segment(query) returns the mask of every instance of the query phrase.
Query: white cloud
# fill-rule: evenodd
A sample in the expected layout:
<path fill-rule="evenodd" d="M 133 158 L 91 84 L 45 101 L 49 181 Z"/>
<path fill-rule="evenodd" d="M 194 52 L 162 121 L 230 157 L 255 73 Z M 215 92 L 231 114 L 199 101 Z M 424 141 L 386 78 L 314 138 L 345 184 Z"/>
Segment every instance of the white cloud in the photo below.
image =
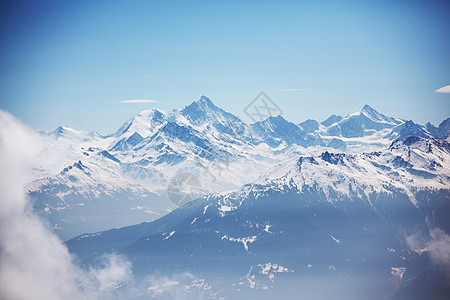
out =
<path fill-rule="evenodd" d="M 428 246 L 431 250 L 431 258 L 438 264 L 450 265 L 450 236 L 446 234 L 443 230 L 439 229 L 431 229 L 432 240 L 428 244 Z"/>
<path fill-rule="evenodd" d="M 0 259 L 2 263 L 0 267 L 0 289 L 2 296 L 6 299 L 61 299 L 68 295 L 77 295 L 76 278 L 78 271 L 71 262 L 71 258 L 67 250 L 55 235 L 51 234 L 35 214 L 31 213 L 31 208 L 24 194 L 25 186 L 29 179 L 29 167 L 40 148 L 39 140 L 32 130 L 22 125 L 12 116 L 0 110 L 0 188 L 2 192 L 0 204 Z"/>
<path fill-rule="evenodd" d="M 280 91 L 287 92 L 293 92 L 304 91 L 307 89 L 290 88 L 292 89 L 283 89 Z"/>
<path fill-rule="evenodd" d="M 105 295 L 107 299 L 117 283 L 130 279 L 130 264 L 118 256 L 108 256 L 103 268 L 98 268 L 86 272 L 73 263 L 73 259 L 63 243 L 33 211 L 25 192 L 26 185 L 31 179 L 31 166 L 38 153 L 43 149 L 39 136 L 31 129 L 23 125 L 9 113 L 0 110 L 0 260 L 0 299 L 95 299 Z"/>
<path fill-rule="evenodd" d="M 119 297 L 119 293 L 115 290 L 130 282 L 134 282 L 131 263 L 123 257 L 115 254 L 105 254 L 101 259 L 102 268 L 97 267 L 93 268 L 92 267 L 86 272 L 83 275 L 87 278 L 86 281 L 90 285 L 84 287 L 84 295 L 95 295 L 100 299 L 109 299 L 113 298 L 122 299 L 130 298 L 129 296 L 121 295 L 123 297 Z M 125 294 L 131 292 L 127 290 L 121 290 L 121 292 Z"/>
<path fill-rule="evenodd" d="M 450 93 L 450 85 L 448 85 L 443 87 L 442 87 L 436 90 L 435 92 L 442 93 Z"/>
<path fill-rule="evenodd" d="M 450 236 L 448 235 L 442 230 L 438 228 L 430 229 L 430 234 L 431 238 L 425 238 L 418 234 L 412 235 L 407 237 L 406 240 L 409 246 L 417 251 L 422 252 L 426 251 L 430 253 L 430 256 L 433 262 L 439 265 L 450 265 Z"/>
<path fill-rule="evenodd" d="M 121 103 L 132 103 L 136 104 L 149 103 L 154 103 L 161 102 L 156 100 L 139 99 L 134 99 L 132 100 L 123 100 L 118 102 Z"/>

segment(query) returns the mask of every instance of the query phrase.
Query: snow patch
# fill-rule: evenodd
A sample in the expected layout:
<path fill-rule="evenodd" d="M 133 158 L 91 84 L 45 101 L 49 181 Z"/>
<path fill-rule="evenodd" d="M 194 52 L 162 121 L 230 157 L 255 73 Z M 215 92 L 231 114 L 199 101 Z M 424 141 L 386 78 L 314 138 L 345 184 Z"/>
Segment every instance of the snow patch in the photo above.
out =
<path fill-rule="evenodd" d="M 169 235 L 164 238 L 163 240 L 167 240 L 168 239 L 172 236 L 173 236 L 176 231 L 172 231 Z"/>
<path fill-rule="evenodd" d="M 268 275 L 268 278 L 273 282 L 275 277 L 275 273 L 283 273 L 294 272 L 294 270 L 292 270 L 277 264 L 273 264 L 269 262 L 263 265 L 262 264 L 258 264 L 258 265 L 261 269 L 260 273 L 266 275 Z"/>
<path fill-rule="evenodd" d="M 404 267 L 391 267 L 391 274 L 396 277 L 400 279 L 401 281 L 406 270 L 406 268 Z"/>
<path fill-rule="evenodd" d="M 100 231 L 99 233 L 89 234 L 85 234 L 80 236 L 79 239 L 82 239 L 90 237 L 100 236 L 102 234 Z M 56 225 L 57 227 L 57 224 Z"/>
<path fill-rule="evenodd" d="M 272 225 L 266 224 L 264 230 L 264 231 L 268 233 L 272 233 L 273 232 L 269 231 L 270 227 L 272 227 Z"/>
<path fill-rule="evenodd" d="M 337 244 L 341 244 L 340 239 L 335 238 L 334 236 L 330 236 Z"/>
<path fill-rule="evenodd" d="M 229 241 L 234 242 L 242 243 L 244 247 L 247 252 L 249 251 L 248 248 L 248 243 L 253 243 L 257 238 L 257 236 L 254 236 L 242 238 L 238 238 L 228 237 L 228 235 L 225 235 L 220 239 L 224 240 L 224 239 Z"/>

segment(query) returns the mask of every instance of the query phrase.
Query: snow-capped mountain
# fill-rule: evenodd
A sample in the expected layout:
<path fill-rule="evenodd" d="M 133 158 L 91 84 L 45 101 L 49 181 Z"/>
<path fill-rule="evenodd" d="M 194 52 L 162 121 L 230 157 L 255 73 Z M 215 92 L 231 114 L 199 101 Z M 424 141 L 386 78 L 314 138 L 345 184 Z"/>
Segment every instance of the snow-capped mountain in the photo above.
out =
<path fill-rule="evenodd" d="M 274 166 L 259 178 L 235 191 L 209 195 L 190 203 L 155 221 L 109 231 L 81 235 L 67 242 L 69 249 L 88 264 L 95 263 L 97 257 L 106 252 L 116 252 L 127 256 L 133 262 L 134 273 L 144 276 L 154 273 L 168 275 L 172 273 L 189 272 L 207 281 L 220 297 L 241 298 L 256 297 L 269 298 L 295 294 L 300 298 L 331 299 L 382 299 L 392 295 L 395 289 L 431 266 L 429 260 L 433 252 L 426 244 L 412 246 L 407 241 L 412 237 L 428 240 L 433 238 L 433 230 L 442 230 L 448 234 L 450 230 L 448 215 L 450 208 L 450 144 L 444 140 L 431 138 L 409 137 L 403 140 L 396 140 L 384 151 L 355 155 L 325 152 L 316 156 L 303 155 Z M 325 290 L 318 287 L 328 286 Z"/>
<path fill-rule="evenodd" d="M 51 132 L 40 133 L 47 147 L 35 167 L 35 179 L 29 186 L 29 193 L 33 200 L 35 209 L 48 220 L 57 233 L 64 239 L 88 231 L 96 231 L 160 218 L 177 207 L 168 197 L 167 190 L 171 181 L 180 173 L 194 174 L 201 186 L 197 187 L 198 194 L 230 191 L 255 180 L 272 166 L 303 154 L 317 155 L 325 151 L 344 150 L 348 153 L 359 153 L 363 150 L 376 151 L 386 148 L 395 138 L 403 137 L 420 132 L 422 137 L 445 136 L 446 123 L 442 123 L 439 127 L 414 125 L 399 119 L 387 117 L 366 106 L 359 112 L 344 117 L 332 116 L 321 123 L 311 120 L 298 124 L 292 123 L 279 116 L 249 125 L 238 118 L 214 105 L 210 99 L 203 97 L 184 108 L 166 112 L 158 109 L 145 110 L 125 123 L 112 135 L 102 136 L 94 132 L 81 132 L 62 126 Z M 105 222 L 101 217 L 107 210 L 110 222 Z"/>
<path fill-rule="evenodd" d="M 320 144 L 320 138 L 312 134 L 308 133 L 299 126 L 286 120 L 281 115 L 276 117 L 270 117 L 263 121 L 252 124 L 253 130 L 262 138 L 265 143 L 274 148 L 276 148 L 281 145 L 285 146 L 294 144 L 305 147 Z"/>
<path fill-rule="evenodd" d="M 402 120 L 384 116 L 384 115 L 379 113 L 368 105 L 365 105 L 362 110 L 358 113 L 352 114 L 344 118 L 327 129 L 327 133 L 332 136 L 340 136 L 348 138 L 366 136 L 382 130 L 392 128 L 401 123 L 402 123 Z"/>
<path fill-rule="evenodd" d="M 33 200 L 35 209 L 48 220 L 58 234 L 65 239 L 85 231 L 104 229 L 155 219 L 178 207 L 168 199 L 167 190 L 170 180 L 179 172 L 189 172 L 200 178 L 202 183 L 201 192 L 206 193 L 217 191 L 230 190 L 250 181 L 277 160 L 273 154 L 262 160 L 257 159 L 261 152 L 269 153 L 270 146 L 258 145 L 259 151 L 247 152 L 246 147 L 262 143 L 249 126 L 231 114 L 217 107 L 206 97 L 202 98 L 182 109 L 165 112 L 155 109 L 143 111 L 127 122 L 115 134 L 104 137 L 95 133 L 80 132 L 62 126 L 53 132 L 41 133 L 47 147 L 36 166 L 35 180 L 29 186 L 29 193 Z M 102 215 L 106 212 L 110 213 L 107 221 Z"/>
<path fill-rule="evenodd" d="M 395 137 L 399 139 L 403 139 L 410 136 L 416 136 L 420 137 L 429 138 L 433 136 L 433 135 L 425 130 L 425 126 L 422 126 L 417 124 L 412 121 L 407 121 L 395 127 L 387 137 L 389 138 L 394 137 Z"/>
<path fill-rule="evenodd" d="M 448 118 L 442 122 L 438 127 L 436 127 L 430 123 L 429 122 L 426 124 L 426 128 L 430 134 L 437 138 L 446 139 L 450 136 L 450 118 Z"/>
<path fill-rule="evenodd" d="M 449 183 L 447 177 L 450 173 L 449 157 L 450 149 L 447 141 L 432 138 L 427 139 L 411 136 L 403 140 L 397 140 L 392 143 L 388 151 L 367 153 L 355 155 L 340 153 L 334 154 L 327 151 L 318 156 L 302 156 L 299 160 L 293 159 L 274 166 L 269 172 L 261 176 L 254 183 L 266 187 L 267 183 L 278 184 L 270 189 L 280 189 L 294 182 L 296 187 L 301 190 L 303 186 L 316 186 L 326 195 L 328 201 L 356 192 L 358 186 L 362 186 L 366 195 L 372 191 L 377 192 L 388 192 L 392 189 L 400 189 L 409 193 L 414 189 L 425 188 L 445 189 Z M 333 191 L 336 195 L 329 194 L 327 190 Z M 290 170 L 287 174 L 284 170 Z"/>
<path fill-rule="evenodd" d="M 319 124 L 321 124 L 326 127 L 329 127 L 334 124 L 342 120 L 343 118 L 340 116 L 335 115 L 331 115 L 331 116 L 322 122 Z M 299 124 L 302 125 L 302 124 L 303 123 Z M 314 121 L 313 119 L 312 121 Z"/>

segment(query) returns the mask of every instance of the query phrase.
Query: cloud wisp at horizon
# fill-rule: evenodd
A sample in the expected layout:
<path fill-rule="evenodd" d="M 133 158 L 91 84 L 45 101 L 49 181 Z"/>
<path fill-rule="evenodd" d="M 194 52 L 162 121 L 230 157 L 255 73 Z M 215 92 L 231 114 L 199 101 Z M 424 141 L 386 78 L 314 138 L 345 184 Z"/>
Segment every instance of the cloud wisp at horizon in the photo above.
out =
<path fill-rule="evenodd" d="M 435 91 L 435 92 L 440 93 L 450 93 L 450 85 L 449 85 L 442 87 L 436 90 Z"/>
<path fill-rule="evenodd" d="M 157 100 L 143 99 L 131 99 L 129 100 L 122 100 L 118 102 L 121 103 L 130 103 L 134 104 L 151 103 L 156 103 L 161 102 Z"/>
<path fill-rule="evenodd" d="M 286 89 L 281 89 L 282 92 L 293 92 L 306 91 L 306 89 L 300 88 L 288 88 Z"/>

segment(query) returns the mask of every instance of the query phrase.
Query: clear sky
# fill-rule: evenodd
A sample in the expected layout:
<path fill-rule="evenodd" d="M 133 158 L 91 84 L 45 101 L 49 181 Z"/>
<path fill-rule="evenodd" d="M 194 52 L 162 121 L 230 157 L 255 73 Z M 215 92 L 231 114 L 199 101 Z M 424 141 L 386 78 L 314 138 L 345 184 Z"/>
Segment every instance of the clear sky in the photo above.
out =
<path fill-rule="evenodd" d="M 142 1 L 138 0 L 118 1 L 46 1 L 0 0 L 0 108 L 9 111 L 34 128 L 49 130 L 64 125 L 80 130 L 94 130 L 104 134 L 112 133 L 123 123 L 141 110 L 156 107 L 165 110 L 183 107 L 205 94 L 217 105 L 247 121 L 243 109 L 263 90 L 284 110 L 285 119 L 296 122 L 311 118 L 321 121 L 333 114 L 344 114 L 360 110 L 366 103 L 386 115 L 411 119 L 422 124 L 428 121 L 437 124 L 450 115 L 450 94 L 433 92 L 437 89 L 450 84 L 450 1 L 361 1 Z M 129 99 L 149 99 L 161 102 L 142 104 L 118 103 Z"/>

